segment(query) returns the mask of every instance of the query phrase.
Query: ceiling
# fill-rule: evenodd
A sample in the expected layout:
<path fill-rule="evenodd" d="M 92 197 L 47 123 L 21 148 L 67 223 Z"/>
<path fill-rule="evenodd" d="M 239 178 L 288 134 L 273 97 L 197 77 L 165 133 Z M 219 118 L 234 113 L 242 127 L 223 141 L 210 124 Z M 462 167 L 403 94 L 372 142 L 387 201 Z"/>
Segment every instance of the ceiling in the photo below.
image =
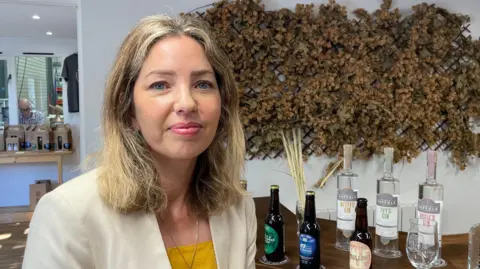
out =
<path fill-rule="evenodd" d="M 77 9 L 77 0 L 0 0 L 0 37 L 46 38 L 48 30 L 54 34 L 50 37 L 77 39 L 77 21 L 76 17 Z M 33 15 L 41 16 L 39 20 L 32 19 Z"/>

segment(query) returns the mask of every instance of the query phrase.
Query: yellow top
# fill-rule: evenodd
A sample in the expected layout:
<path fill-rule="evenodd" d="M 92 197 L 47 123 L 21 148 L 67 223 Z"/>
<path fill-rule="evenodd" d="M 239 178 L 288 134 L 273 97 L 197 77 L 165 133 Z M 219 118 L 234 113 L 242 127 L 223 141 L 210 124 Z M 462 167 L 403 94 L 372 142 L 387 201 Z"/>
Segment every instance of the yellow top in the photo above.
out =
<path fill-rule="evenodd" d="M 195 250 L 195 245 L 190 245 L 186 246 L 181 246 L 177 249 L 176 247 L 168 248 L 167 253 L 172 269 L 189 269 L 192 262 L 193 257 Z M 213 269 L 217 269 L 216 259 L 213 245 L 213 241 L 207 241 L 198 244 L 195 259 L 192 268 Z M 180 249 L 181 255 L 179 252 Z"/>

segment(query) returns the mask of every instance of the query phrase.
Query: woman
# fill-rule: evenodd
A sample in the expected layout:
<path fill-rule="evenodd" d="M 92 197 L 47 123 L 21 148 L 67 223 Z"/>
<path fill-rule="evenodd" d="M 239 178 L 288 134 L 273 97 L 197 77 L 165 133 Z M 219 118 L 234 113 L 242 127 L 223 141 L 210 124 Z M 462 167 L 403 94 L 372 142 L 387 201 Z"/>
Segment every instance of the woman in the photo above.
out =
<path fill-rule="evenodd" d="M 188 17 L 170 18 L 166 16 L 152 16 L 142 20 L 126 38 L 119 52 L 106 86 L 102 119 L 104 145 L 98 156 L 98 168 L 68 182 L 41 198 L 31 222 L 23 265 L 23 269 L 72 269 L 209 268 L 229 269 L 238 268 L 255 268 L 256 240 L 256 225 L 255 210 L 252 198 L 243 194 L 239 184 L 244 162 L 244 138 L 239 117 L 237 89 L 226 58 L 212 40 L 206 26 L 196 19 Z"/>

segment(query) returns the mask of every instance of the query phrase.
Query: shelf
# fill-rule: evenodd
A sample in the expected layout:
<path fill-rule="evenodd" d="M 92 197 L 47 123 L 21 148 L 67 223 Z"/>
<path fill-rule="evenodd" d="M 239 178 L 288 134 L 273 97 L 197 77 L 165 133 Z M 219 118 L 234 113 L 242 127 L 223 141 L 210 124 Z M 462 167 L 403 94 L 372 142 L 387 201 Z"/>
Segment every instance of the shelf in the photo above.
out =
<path fill-rule="evenodd" d="M 49 156 L 68 155 L 72 154 L 74 150 L 70 150 L 68 151 L 20 151 L 14 152 L 0 151 L 0 158 L 15 157 L 28 157 Z"/>
<path fill-rule="evenodd" d="M 61 185 L 63 182 L 63 156 L 72 154 L 74 150 L 73 149 L 69 151 L 31 151 L 9 152 L 0 152 L 0 164 L 14 164 L 37 163 L 50 163 L 52 162 L 57 164 L 58 180 L 58 185 Z"/>
<path fill-rule="evenodd" d="M 31 219 L 33 214 L 33 211 L 31 211 L 29 206 L 13 206 L 11 207 L 0 207 L 0 224 L 16 223 L 23 222 L 30 222 Z"/>
<path fill-rule="evenodd" d="M 0 164 L 26 163 L 38 163 L 53 162 L 57 162 L 59 158 L 65 155 L 70 155 L 74 152 L 73 151 L 29 151 L 7 152 L 0 152 Z"/>

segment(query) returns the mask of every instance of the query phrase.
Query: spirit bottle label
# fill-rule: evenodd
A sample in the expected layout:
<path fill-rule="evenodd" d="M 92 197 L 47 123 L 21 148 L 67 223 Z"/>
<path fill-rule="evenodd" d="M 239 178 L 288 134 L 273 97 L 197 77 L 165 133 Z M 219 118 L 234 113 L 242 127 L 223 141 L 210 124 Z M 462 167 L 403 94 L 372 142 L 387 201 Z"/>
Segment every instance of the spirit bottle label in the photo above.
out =
<path fill-rule="evenodd" d="M 371 260 L 372 256 L 370 248 L 365 244 L 357 241 L 351 241 L 350 244 L 350 269 L 369 269 L 371 264 Z"/>
<path fill-rule="evenodd" d="M 386 237 L 390 239 L 396 239 L 398 236 L 398 197 L 390 194 L 377 194 L 377 200 L 375 214 L 376 232 L 377 236 Z"/>
<path fill-rule="evenodd" d="M 443 201 L 434 201 L 430 199 L 422 199 L 418 201 L 417 210 L 417 218 L 424 220 L 424 225 L 429 225 L 429 221 L 436 221 L 438 226 L 438 232 L 439 246 L 443 245 L 442 244 L 441 227 L 441 218 L 443 205 Z M 432 239 L 424 239 L 429 241 Z"/>
<path fill-rule="evenodd" d="M 356 212 L 355 212 L 357 197 L 358 192 L 351 189 L 342 189 L 337 192 L 337 228 L 342 230 L 353 231 L 355 230 L 355 220 Z"/>

